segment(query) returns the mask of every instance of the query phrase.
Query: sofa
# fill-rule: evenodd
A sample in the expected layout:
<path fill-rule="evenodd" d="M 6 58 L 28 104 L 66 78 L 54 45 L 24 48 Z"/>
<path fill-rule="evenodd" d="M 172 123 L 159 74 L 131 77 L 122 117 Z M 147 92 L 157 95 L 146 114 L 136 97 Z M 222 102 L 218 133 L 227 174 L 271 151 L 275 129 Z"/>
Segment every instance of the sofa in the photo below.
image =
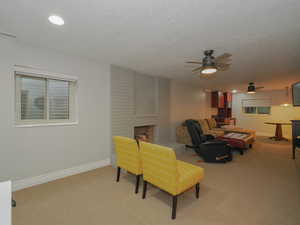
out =
<path fill-rule="evenodd" d="M 203 130 L 204 134 L 210 134 L 214 136 L 220 136 L 224 135 L 225 131 L 224 129 L 220 128 L 217 127 L 217 123 L 215 119 L 199 119 L 198 121 L 201 126 L 202 130 Z"/>
<path fill-rule="evenodd" d="M 227 133 L 231 132 L 244 133 L 253 135 L 255 139 L 256 133 L 254 130 L 245 129 L 236 127 L 219 128 L 218 129 L 216 120 L 213 118 L 209 119 L 197 119 L 197 120 L 201 126 L 202 130 L 205 135 L 212 135 L 215 137 L 222 136 Z M 192 146 L 192 141 L 186 126 L 184 122 L 181 125 L 176 128 L 176 142 L 180 144 L 183 144 L 187 146 Z"/>

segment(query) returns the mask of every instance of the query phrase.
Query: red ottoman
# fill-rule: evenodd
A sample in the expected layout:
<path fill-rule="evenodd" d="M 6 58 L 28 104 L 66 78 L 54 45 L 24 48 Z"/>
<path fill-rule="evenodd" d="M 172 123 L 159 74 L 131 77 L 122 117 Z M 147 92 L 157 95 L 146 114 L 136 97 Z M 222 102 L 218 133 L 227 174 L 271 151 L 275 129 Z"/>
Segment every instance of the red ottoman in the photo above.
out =
<path fill-rule="evenodd" d="M 249 134 L 241 133 L 229 133 L 225 135 L 217 137 L 217 139 L 224 141 L 231 145 L 234 148 L 239 149 L 240 153 L 243 154 L 243 150 L 246 149 L 247 149 L 248 145 L 251 149 L 253 143 L 255 139 L 253 135 Z"/>
<path fill-rule="evenodd" d="M 246 147 L 246 142 L 244 140 L 240 139 L 231 138 L 220 136 L 218 137 L 217 138 L 217 139 L 225 141 L 229 144 L 234 148 L 236 148 L 245 149 Z"/>

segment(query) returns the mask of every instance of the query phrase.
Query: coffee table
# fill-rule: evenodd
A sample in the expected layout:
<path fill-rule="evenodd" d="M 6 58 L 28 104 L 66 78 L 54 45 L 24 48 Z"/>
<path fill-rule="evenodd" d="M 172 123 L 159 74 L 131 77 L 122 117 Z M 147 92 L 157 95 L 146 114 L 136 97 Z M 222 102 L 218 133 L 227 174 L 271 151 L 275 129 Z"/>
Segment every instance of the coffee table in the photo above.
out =
<path fill-rule="evenodd" d="M 252 148 L 252 146 L 255 141 L 255 137 L 254 135 L 250 133 L 239 132 L 235 131 L 237 132 L 228 132 L 223 136 L 217 137 L 217 139 L 222 140 L 226 142 L 231 145 L 234 149 L 238 149 L 241 155 L 243 155 L 245 149 Z M 235 137 L 235 135 L 229 135 L 231 134 L 240 134 L 241 137 Z"/>

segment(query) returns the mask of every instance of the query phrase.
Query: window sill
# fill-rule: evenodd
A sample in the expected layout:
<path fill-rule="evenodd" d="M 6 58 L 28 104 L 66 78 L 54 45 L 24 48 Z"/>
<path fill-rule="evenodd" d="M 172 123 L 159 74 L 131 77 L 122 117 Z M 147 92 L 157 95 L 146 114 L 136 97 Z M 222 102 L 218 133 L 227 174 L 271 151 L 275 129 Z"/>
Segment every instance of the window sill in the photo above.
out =
<path fill-rule="evenodd" d="M 72 126 L 80 124 L 77 122 L 65 122 L 63 123 L 49 123 L 33 124 L 16 124 L 15 127 L 18 128 L 23 128 L 38 127 L 56 126 Z"/>
<path fill-rule="evenodd" d="M 249 116 L 271 116 L 271 114 L 253 114 L 247 113 L 243 113 L 244 115 Z"/>

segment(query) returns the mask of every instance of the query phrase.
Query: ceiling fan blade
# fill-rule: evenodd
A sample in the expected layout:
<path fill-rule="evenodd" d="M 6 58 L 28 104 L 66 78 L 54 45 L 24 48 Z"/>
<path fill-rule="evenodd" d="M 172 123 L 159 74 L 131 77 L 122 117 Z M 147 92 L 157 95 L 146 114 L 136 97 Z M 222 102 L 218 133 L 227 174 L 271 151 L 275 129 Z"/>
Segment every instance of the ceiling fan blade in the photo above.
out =
<path fill-rule="evenodd" d="M 217 69 L 220 71 L 225 71 L 229 69 L 231 65 L 232 64 L 226 64 L 220 63 L 218 64 L 217 65 Z"/>
<path fill-rule="evenodd" d="M 224 64 L 229 63 L 231 62 L 231 58 L 224 58 L 226 59 L 219 60 L 215 60 L 215 64 L 216 62 L 218 64 L 219 62 L 219 64 L 222 63 Z"/>
<path fill-rule="evenodd" d="M 219 67 L 226 67 L 232 65 L 229 63 L 221 63 L 220 62 L 216 63 L 216 66 Z"/>
<path fill-rule="evenodd" d="M 187 61 L 186 63 L 198 64 L 202 64 L 202 62 L 198 61 Z"/>
<path fill-rule="evenodd" d="M 195 65 L 197 64 L 184 64 L 183 67 L 191 69 L 195 68 Z M 200 65 L 199 64 L 199 66 L 200 66 Z"/>
<path fill-rule="evenodd" d="M 221 55 L 216 57 L 216 59 L 215 57 L 216 62 L 221 62 L 219 63 L 224 62 L 231 60 L 230 58 L 232 55 L 228 53 L 225 53 Z"/>
<path fill-rule="evenodd" d="M 265 87 L 261 86 L 260 87 L 256 87 L 257 91 L 259 89 L 263 89 Z"/>
<path fill-rule="evenodd" d="M 202 67 L 198 67 L 192 70 L 192 72 L 196 72 L 197 71 L 202 70 L 203 67 L 201 66 Z"/>
<path fill-rule="evenodd" d="M 230 69 L 229 65 L 228 67 L 224 67 L 217 69 L 220 71 L 226 71 Z"/>

